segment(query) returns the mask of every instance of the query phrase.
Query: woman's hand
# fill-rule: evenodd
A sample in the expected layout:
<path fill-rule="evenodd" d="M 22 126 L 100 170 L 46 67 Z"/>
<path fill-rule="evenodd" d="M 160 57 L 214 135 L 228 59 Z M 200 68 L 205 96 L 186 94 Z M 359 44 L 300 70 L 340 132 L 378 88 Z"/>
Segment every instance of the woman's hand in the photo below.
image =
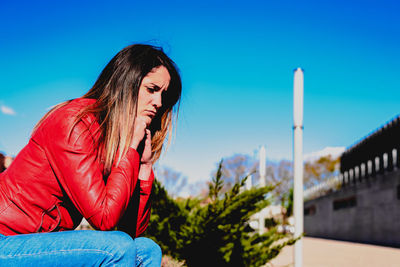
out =
<path fill-rule="evenodd" d="M 144 119 L 140 117 L 135 118 L 134 133 L 134 137 L 131 144 L 131 148 L 137 150 L 141 156 L 140 162 L 139 179 L 144 180 L 148 180 L 150 176 L 152 168 L 152 164 L 151 160 L 152 158 L 151 135 L 151 131 L 148 129 L 146 129 L 147 125 Z M 143 147 L 143 151 L 141 154 L 140 152 Z"/>
<path fill-rule="evenodd" d="M 132 141 L 130 147 L 136 150 L 137 150 L 139 145 L 142 141 L 145 135 L 146 128 L 147 126 L 145 120 L 141 117 L 136 117 L 134 125 L 134 136 Z"/>
<path fill-rule="evenodd" d="M 146 136 L 144 140 L 144 147 L 141 159 L 139 174 L 139 179 L 142 180 L 148 180 L 150 176 L 152 169 L 152 160 L 151 162 L 152 157 L 151 136 L 151 131 L 148 129 L 146 129 Z"/>
<path fill-rule="evenodd" d="M 148 129 L 146 129 L 145 132 L 146 132 L 146 136 L 144 142 L 144 147 L 143 152 L 141 158 L 141 164 L 152 164 L 151 160 L 152 156 L 151 136 L 151 131 Z"/>

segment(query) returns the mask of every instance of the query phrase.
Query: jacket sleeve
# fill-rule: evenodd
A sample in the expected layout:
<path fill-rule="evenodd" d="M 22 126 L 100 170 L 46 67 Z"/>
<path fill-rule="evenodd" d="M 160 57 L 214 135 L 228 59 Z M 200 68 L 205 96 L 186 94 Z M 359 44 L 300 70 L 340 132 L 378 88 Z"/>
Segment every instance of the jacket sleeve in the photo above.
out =
<path fill-rule="evenodd" d="M 122 218 L 118 225 L 118 229 L 127 233 L 134 238 L 140 236 L 146 229 L 149 222 L 150 217 L 151 205 L 151 194 L 152 186 L 154 179 L 154 175 L 153 171 L 152 171 L 148 180 L 139 180 L 136 186 L 134 195 L 131 200 L 126 212 Z"/>
<path fill-rule="evenodd" d="M 139 180 L 140 186 L 140 195 L 139 206 L 137 223 L 136 232 L 136 236 L 138 236 L 142 234 L 146 229 L 150 218 L 151 208 L 151 198 L 150 200 L 152 186 L 154 178 L 154 175 L 153 170 L 148 180 Z"/>
<path fill-rule="evenodd" d="M 94 138 L 89 129 L 88 125 L 81 121 L 76 124 L 69 136 L 70 124 L 67 119 L 67 123 L 59 123 L 52 127 L 46 131 L 48 140 L 45 146 L 46 153 L 49 162 L 61 186 L 78 210 L 88 221 L 95 229 L 106 230 L 111 230 L 116 226 L 122 215 L 125 211 L 133 194 L 138 179 L 139 163 L 139 155 L 137 151 L 130 148 L 125 156 L 120 162 L 118 166 L 113 166 L 110 175 L 105 179 L 102 173 L 102 168 L 100 161 L 97 157 L 97 151 L 94 145 Z"/>

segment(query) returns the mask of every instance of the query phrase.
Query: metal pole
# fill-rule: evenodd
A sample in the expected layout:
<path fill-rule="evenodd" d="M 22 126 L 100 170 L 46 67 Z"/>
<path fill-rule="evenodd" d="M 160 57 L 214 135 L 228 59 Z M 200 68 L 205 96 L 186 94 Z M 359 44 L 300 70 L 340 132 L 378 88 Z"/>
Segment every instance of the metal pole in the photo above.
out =
<path fill-rule="evenodd" d="M 252 188 L 252 175 L 249 175 L 246 181 L 246 189 L 249 190 Z"/>
<path fill-rule="evenodd" d="M 262 187 L 266 186 L 266 151 L 264 146 L 261 146 L 259 154 L 259 167 L 260 181 L 260 186 Z"/>
<path fill-rule="evenodd" d="M 261 187 L 265 187 L 266 185 L 266 151 L 264 146 L 261 146 L 260 150 L 259 151 L 259 176 L 260 174 L 259 182 L 259 186 Z M 259 215 L 259 233 L 260 235 L 264 233 L 265 227 L 264 217 L 262 212 L 260 212 Z"/>
<path fill-rule="evenodd" d="M 294 203 L 295 237 L 300 236 L 303 232 L 303 161 L 302 155 L 303 123 L 303 76 L 303 72 L 301 68 L 299 68 L 294 71 L 294 106 L 293 110 L 294 114 Z M 302 238 L 294 244 L 294 267 L 302 267 L 303 259 L 303 249 Z"/>

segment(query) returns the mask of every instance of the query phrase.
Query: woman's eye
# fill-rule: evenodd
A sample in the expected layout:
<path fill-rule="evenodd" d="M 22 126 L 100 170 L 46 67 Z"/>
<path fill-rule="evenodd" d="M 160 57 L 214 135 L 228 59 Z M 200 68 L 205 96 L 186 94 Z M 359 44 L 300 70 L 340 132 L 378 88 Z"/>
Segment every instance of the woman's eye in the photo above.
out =
<path fill-rule="evenodd" d="M 147 87 L 147 90 L 151 93 L 152 93 L 156 92 L 156 88 L 152 87 Z"/>

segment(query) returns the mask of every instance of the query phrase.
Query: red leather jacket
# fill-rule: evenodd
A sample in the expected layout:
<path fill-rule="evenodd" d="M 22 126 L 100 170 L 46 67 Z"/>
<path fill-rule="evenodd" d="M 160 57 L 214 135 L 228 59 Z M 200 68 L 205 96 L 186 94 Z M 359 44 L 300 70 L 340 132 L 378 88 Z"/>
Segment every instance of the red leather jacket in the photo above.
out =
<path fill-rule="evenodd" d="M 138 236 L 146 229 L 150 214 L 149 198 L 154 177 L 153 172 L 148 180 L 138 180 L 140 157 L 137 151 L 131 148 L 116 168 L 114 165 L 108 178 L 103 177 L 103 164 L 97 156 L 97 151 L 94 143 L 99 138 L 98 123 L 94 115 L 89 115 L 83 118 L 74 128 L 70 136 L 68 135 L 77 113 L 82 108 L 95 102 L 93 99 L 75 99 L 46 118 L 30 139 L 28 144 L 22 149 L 8 169 L 0 175 L 0 233 L 4 235 L 69 230 L 76 228 L 84 216 L 94 229 L 111 230 L 116 226 L 125 212 L 123 227 L 129 231 L 131 235 Z"/>

